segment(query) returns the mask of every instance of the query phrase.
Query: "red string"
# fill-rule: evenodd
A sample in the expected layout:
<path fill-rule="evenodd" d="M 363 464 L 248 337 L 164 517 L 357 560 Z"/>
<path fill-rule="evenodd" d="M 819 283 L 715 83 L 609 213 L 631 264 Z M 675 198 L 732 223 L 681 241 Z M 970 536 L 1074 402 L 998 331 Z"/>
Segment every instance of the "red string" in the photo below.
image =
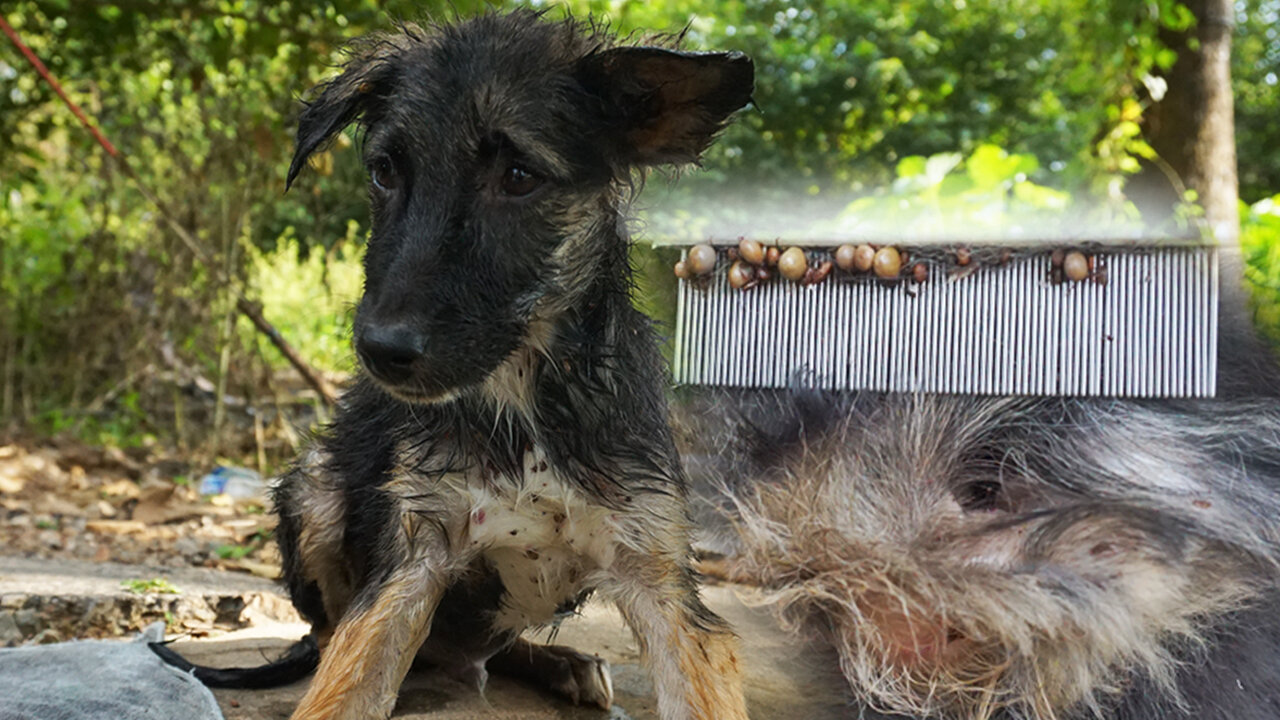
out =
<path fill-rule="evenodd" d="M 42 62 L 20 38 L 4 17 L 0 15 L 0 28 L 25 57 L 43 79 L 48 83 L 82 124 L 93 136 L 112 158 L 122 159 L 119 152 L 101 133 L 90 121 L 77 104 L 70 99 Z"/>

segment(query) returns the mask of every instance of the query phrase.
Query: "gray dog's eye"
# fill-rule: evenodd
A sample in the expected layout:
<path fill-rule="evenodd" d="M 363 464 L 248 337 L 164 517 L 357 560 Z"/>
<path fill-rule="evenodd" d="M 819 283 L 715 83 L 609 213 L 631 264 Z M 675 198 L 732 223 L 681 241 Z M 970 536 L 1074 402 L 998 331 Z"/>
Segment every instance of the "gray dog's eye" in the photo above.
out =
<path fill-rule="evenodd" d="M 398 188 L 401 184 L 401 179 L 393 163 L 387 157 L 379 157 L 370 164 L 370 175 L 373 185 L 380 190 L 388 191 Z"/>
<path fill-rule="evenodd" d="M 502 177 L 500 187 L 503 194 L 513 197 L 522 197 L 528 195 L 540 186 L 543 182 L 542 178 L 518 165 L 514 165 L 507 168 Z"/>

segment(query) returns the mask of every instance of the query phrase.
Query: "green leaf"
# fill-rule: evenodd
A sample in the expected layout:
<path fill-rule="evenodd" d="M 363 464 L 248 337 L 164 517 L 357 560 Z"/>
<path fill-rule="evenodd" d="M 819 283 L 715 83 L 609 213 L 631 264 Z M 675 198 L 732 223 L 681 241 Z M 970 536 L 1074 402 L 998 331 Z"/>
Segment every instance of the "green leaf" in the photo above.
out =
<path fill-rule="evenodd" d="M 926 159 L 922 156 L 916 155 L 903 158 L 897 165 L 896 171 L 899 178 L 912 178 L 925 173 L 926 167 Z"/>
<path fill-rule="evenodd" d="M 1020 160 L 1016 157 L 1011 157 L 999 146 L 985 144 L 978 147 L 966 161 L 966 169 L 978 190 L 987 190 L 995 188 L 1012 181 L 1018 170 Z"/>
<path fill-rule="evenodd" d="M 181 591 L 176 587 L 167 579 L 157 577 L 148 580 L 138 579 L 123 581 L 120 585 L 125 589 L 136 594 L 180 594 Z"/>

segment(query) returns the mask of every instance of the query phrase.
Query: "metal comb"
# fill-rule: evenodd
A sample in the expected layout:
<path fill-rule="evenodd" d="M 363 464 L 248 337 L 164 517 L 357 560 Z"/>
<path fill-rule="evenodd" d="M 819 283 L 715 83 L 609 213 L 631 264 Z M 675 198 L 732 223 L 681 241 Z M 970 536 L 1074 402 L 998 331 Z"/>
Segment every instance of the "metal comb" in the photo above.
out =
<path fill-rule="evenodd" d="M 896 392 L 1131 397 L 1209 397 L 1215 393 L 1218 298 L 1218 251 L 1208 240 L 1141 238 L 1089 242 L 1054 240 L 985 245 L 897 243 L 926 266 L 928 279 L 919 283 L 905 266 L 903 276 L 887 280 L 835 269 L 820 283 L 807 285 L 775 277 L 746 290 L 730 287 L 726 274 L 735 241 L 712 242 L 721 254 L 715 270 L 706 276 L 679 280 L 674 365 L 676 383 L 757 388 L 808 387 Z M 1090 256 L 1090 279 L 1077 282 L 1062 279 L 1052 248 L 1076 247 Z M 988 259 L 963 268 L 947 262 L 959 247 Z M 795 242 L 819 263 L 835 243 Z"/>

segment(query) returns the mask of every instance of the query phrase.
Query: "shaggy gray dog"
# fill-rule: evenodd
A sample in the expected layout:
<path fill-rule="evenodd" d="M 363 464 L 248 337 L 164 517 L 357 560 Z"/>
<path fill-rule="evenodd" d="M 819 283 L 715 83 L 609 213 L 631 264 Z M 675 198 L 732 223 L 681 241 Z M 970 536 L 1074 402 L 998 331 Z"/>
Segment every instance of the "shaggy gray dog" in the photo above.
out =
<path fill-rule="evenodd" d="M 864 717 L 882 712 L 920 718 L 1126 718 L 1280 718 L 1280 627 L 1276 578 L 1280 563 L 1280 411 L 1274 374 L 1253 358 L 1253 374 L 1230 382 L 1231 397 L 1197 402 L 978 397 L 732 393 L 698 397 L 677 422 L 692 458 L 705 457 L 698 475 L 722 487 L 731 523 L 728 557 L 703 569 L 760 587 L 785 618 L 831 642 Z"/>

